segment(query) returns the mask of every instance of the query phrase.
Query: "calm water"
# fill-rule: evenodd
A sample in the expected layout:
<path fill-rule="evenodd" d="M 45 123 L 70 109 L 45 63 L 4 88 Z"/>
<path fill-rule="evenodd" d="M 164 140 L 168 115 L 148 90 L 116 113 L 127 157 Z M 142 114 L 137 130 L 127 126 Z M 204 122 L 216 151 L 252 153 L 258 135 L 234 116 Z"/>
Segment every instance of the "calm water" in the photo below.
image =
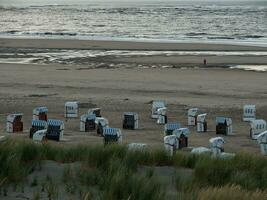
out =
<path fill-rule="evenodd" d="M 70 38 L 95 39 L 138 40 L 166 40 L 216 42 L 241 43 L 252 43 L 267 46 L 267 1 L 206 1 L 183 1 L 175 0 L 157 1 L 153 0 L 149 1 L 135 1 L 131 2 L 127 1 L 64 1 L 34 0 L 30 1 L 16 0 L 0 0 L 0 37 L 35 37 Z"/>

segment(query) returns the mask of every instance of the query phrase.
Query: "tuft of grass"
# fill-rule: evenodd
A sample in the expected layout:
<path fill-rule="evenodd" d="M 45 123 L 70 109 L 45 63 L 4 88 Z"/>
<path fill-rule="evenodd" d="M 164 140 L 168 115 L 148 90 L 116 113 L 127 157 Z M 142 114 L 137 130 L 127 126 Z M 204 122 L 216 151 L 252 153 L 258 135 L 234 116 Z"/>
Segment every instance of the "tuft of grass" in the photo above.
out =
<path fill-rule="evenodd" d="M 3 188 L 3 195 L 6 196 L 7 196 L 8 192 L 8 190 L 6 186 L 4 187 Z"/>
<path fill-rule="evenodd" d="M 267 158 L 260 156 L 242 155 L 238 155 L 232 159 L 224 160 L 216 158 L 204 157 L 200 157 L 196 163 L 194 169 L 194 181 L 200 185 L 205 186 L 223 186 L 229 184 L 239 185 L 246 189 L 252 190 L 259 189 L 265 190 L 267 187 L 266 179 L 267 181 L 267 172 L 266 174 L 267 166 Z"/>
<path fill-rule="evenodd" d="M 207 158 L 209 159 L 202 159 L 197 162 L 195 167 L 194 174 L 194 182 L 204 186 L 210 186 L 208 185 L 215 186 L 222 186 L 228 183 L 230 179 L 232 173 L 232 169 L 230 165 L 229 164 L 230 160 L 224 160 L 212 158 L 213 159 Z"/>
<path fill-rule="evenodd" d="M 146 163 L 148 164 L 152 164 L 157 166 L 161 166 L 172 165 L 173 163 L 173 161 L 166 152 L 165 150 L 161 149 L 157 149 L 150 152 L 150 153 L 153 159 L 153 162 L 151 163 Z"/>
<path fill-rule="evenodd" d="M 33 200 L 40 200 L 40 193 L 37 191 L 36 190 L 33 194 Z"/>
<path fill-rule="evenodd" d="M 41 192 L 45 192 L 46 181 L 43 180 L 41 183 Z"/>
<path fill-rule="evenodd" d="M 92 198 L 91 194 L 92 193 L 88 192 L 86 193 L 85 193 L 84 197 L 81 199 L 86 200 L 91 200 Z"/>
<path fill-rule="evenodd" d="M 62 180 L 63 182 L 67 182 L 71 180 L 72 176 L 72 171 L 70 166 L 68 165 L 67 164 L 64 168 Z"/>
<path fill-rule="evenodd" d="M 177 171 L 175 175 L 175 183 L 177 190 L 178 191 L 184 193 L 191 191 L 194 187 L 193 177 L 189 174 L 184 172 L 185 171 Z"/>
<path fill-rule="evenodd" d="M 34 176 L 34 177 L 30 185 L 32 186 L 30 187 L 36 187 L 38 184 L 38 180 L 36 176 Z"/>
<path fill-rule="evenodd" d="M 114 160 L 114 159 L 110 161 L 108 169 L 103 173 L 106 173 L 104 184 L 103 199 L 133 199 L 164 199 L 165 194 L 162 190 L 162 186 L 158 182 L 158 181 L 151 176 L 151 177 L 139 174 L 135 172 L 128 166 L 127 167 L 127 162 L 122 162 L 119 160 Z"/>
<path fill-rule="evenodd" d="M 48 180 L 45 186 L 45 189 L 47 193 L 47 196 L 49 200 L 57 200 L 58 198 L 59 193 L 57 185 L 51 180 L 49 182 Z"/>
<path fill-rule="evenodd" d="M 207 155 L 203 155 L 189 154 L 185 152 L 176 152 L 176 153 L 173 158 L 173 165 L 177 167 L 182 167 L 187 168 L 194 169 L 196 165 L 200 160 L 205 159 L 209 159 L 211 158 Z"/>
<path fill-rule="evenodd" d="M 200 191 L 198 194 L 198 199 L 201 200 L 211 199 L 214 200 L 225 200 L 229 199 L 234 200 L 241 200 L 262 199 L 266 199 L 267 197 L 267 192 L 265 191 L 258 191 L 260 190 L 252 191 L 248 191 L 243 189 L 239 186 L 233 185 L 225 185 L 227 186 L 217 188 L 211 187 L 200 190 Z"/>
<path fill-rule="evenodd" d="M 154 169 L 152 168 L 148 168 L 146 171 L 146 177 L 151 178 L 153 177 L 154 173 Z"/>
<path fill-rule="evenodd" d="M 78 177 L 81 184 L 84 185 L 89 186 L 93 186 L 101 184 L 103 181 L 103 176 L 100 170 L 96 169 L 97 168 L 92 168 L 84 166 L 83 166 L 78 170 L 77 171 L 77 177 Z"/>
<path fill-rule="evenodd" d="M 65 182 L 65 190 L 66 192 L 71 194 L 75 194 L 76 190 L 76 186 L 75 183 L 71 182 L 67 182 L 66 184 Z"/>

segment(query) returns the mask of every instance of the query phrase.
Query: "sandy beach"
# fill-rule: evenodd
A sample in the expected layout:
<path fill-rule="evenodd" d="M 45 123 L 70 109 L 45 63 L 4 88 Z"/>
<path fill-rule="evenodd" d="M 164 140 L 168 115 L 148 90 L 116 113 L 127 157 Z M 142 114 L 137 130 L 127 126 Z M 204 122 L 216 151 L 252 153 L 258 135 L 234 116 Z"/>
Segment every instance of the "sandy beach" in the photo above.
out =
<path fill-rule="evenodd" d="M 81 103 L 80 115 L 87 112 L 88 107 L 102 107 L 102 115 L 108 118 L 112 127 L 122 127 L 122 114 L 126 111 L 138 112 L 140 116 L 140 130 L 123 130 L 123 143 L 139 142 L 146 143 L 152 147 L 163 147 L 163 126 L 158 124 L 150 117 L 151 107 L 151 100 L 160 99 L 167 101 L 169 122 L 179 121 L 183 126 L 187 126 L 187 109 L 193 106 L 199 107 L 204 112 L 208 112 L 208 132 L 203 134 L 197 133 L 194 127 L 190 128 L 191 132 L 189 143 L 189 147 L 204 146 L 209 146 L 208 139 L 215 136 L 215 116 L 232 116 L 235 136 L 226 136 L 225 151 L 260 153 L 260 149 L 257 143 L 249 138 L 249 124 L 241 121 L 242 106 L 247 103 L 257 104 L 257 118 L 267 119 L 267 84 L 266 73 L 224 69 L 143 69 L 137 68 L 91 69 L 86 66 L 58 65 L 4 64 L 0 64 L 1 71 L 0 76 L 0 125 L 1 135 L 5 135 L 5 121 L 8 113 L 19 112 L 24 113 L 24 133 L 13 134 L 12 137 L 28 138 L 32 115 L 32 109 L 37 106 L 47 106 L 49 110 L 49 118 L 63 119 L 65 101 L 76 100 Z M 67 145 L 81 143 L 102 143 L 102 138 L 95 133 L 79 133 L 79 119 L 73 119 L 65 122 L 65 139 L 58 144 Z"/>
<path fill-rule="evenodd" d="M 73 100 L 81 102 L 80 115 L 86 113 L 89 108 L 96 107 L 102 108 L 102 115 L 108 118 L 112 127 L 122 127 L 122 112 L 131 111 L 139 113 L 140 117 L 140 129 L 135 131 L 123 130 L 123 143 L 139 142 L 146 143 L 152 147 L 163 147 L 163 126 L 159 125 L 150 117 L 152 100 L 160 99 L 166 101 L 168 108 L 168 114 L 169 122 L 180 122 L 185 128 L 187 124 L 187 110 L 191 107 L 199 107 L 201 111 L 208 113 L 208 132 L 203 134 L 196 133 L 195 127 L 190 128 L 191 133 L 189 141 L 189 147 L 208 146 L 208 139 L 215 136 L 215 116 L 222 116 L 232 117 L 235 136 L 226 136 L 226 150 L 236 152 L 260 152 L 258 144 L 249 138 L 249 124 L 241 121 L 243 105 L 251 103 L 257 105 L 257 117 L 267 119 L 267 84 L 266 73 L 235 70 L 223 67 L 228 64 L 267 64 L 267 56 L 239 56 L 235 55 L 215 56 L 176 56 L 152 55 L 130 56 L 109 56 L 81 58 L 73 58 L 68 60 L 68 64 L 58 64 L 46 62 L 46 64 L 34 63 L 23 64 L 5 63 L 0 63 L 0 100 L 1 104 L 0 113 L 0 126 L 1 134 L 5 135 L 5 123 L 6 117 L 9 113 L 18 112 L 24 113 L 24 134 L 13 134 L 12 137 L 28 138 L 33 108 L 39 106 L 47 106 L 49 110 L 49 118 L 55 118 L 64 120 L 64 102 Z M 29 51 L 36 52 L 44 48 L 46 53 L 53 49 L 62 49 L 121 50 L 153 50 L 194 51 L 198 50 L 205 51 L 260 51 L 265 52 L 267 48 L 259 47 L 215 44 L 173 43 L 153 43 L 117 41 L 94 41 L 47 39 L 0 39 L 1 53 L 13 52 L 18 58 L 24 55 Z M 59 143 L 63 145 L 83 143 L 102 143 L 102 138 L 95 133 L 79 133 L 79 118 L 65 122 L 65 140 Z M 207 58 L 209 63 L 204 67 L 202 63 L 203 58 Z M 173 68 L 164 68 L 165 64 L 173 64 Z M 9 54 L 3 55 L 8 58 Z M 198 66 L 192 68 L 187 66 Z"/>

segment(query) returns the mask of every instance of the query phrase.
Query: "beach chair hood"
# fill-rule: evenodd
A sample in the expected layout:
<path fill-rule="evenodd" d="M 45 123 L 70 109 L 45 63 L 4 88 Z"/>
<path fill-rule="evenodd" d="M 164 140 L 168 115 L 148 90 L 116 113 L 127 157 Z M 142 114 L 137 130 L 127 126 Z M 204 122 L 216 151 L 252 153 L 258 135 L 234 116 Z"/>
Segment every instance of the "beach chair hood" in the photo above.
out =
<path fill-rule="evenodd" d="M 222 148 L 225 142 L 223 138 L 221 137 L 214 137 L 216 138 L 211 138 L 209 141 L 212 147 L 215 147 Z"/>
<path fill-rule="evenodd" d="M 176 129 L 173 131 L 173 135 L 174 135 L 179 138 L 182 136 L 180 135 L 185 135 L 183 136 L 188 137 L 190 132 L 188 128 L 178 128 L 180 129 Z"/>

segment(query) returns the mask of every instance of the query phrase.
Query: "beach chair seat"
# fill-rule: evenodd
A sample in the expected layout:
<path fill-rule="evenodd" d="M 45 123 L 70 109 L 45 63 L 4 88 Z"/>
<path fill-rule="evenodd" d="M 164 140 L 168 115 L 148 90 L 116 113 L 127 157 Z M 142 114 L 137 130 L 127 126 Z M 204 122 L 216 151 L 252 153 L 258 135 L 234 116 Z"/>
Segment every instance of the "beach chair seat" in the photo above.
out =
<path fill-rule="evenodd" d="M 85 132 L 87 132 L 92 131 L 96 129 L 95 118 L 96 120 L 96 115 L 94 114 L 85 114 L 81 116 L 80 121 L 80 131 Z"/>
<path fill-rule="evenodd" d="M 60 139 L 60 126 L 52 126 L 54 127 L 48 126 L 47 133 L 47 138 L 50 140 L 54 140 L 59 141 Z"/>
<path fill-rule="evenodd" d="M 133 130 L 138 128 L 138 114 L 133 112 L 125 112 L 123 116 L 123 128 L 126 129 L 131 129 Z"/>
<path fill-rule="evenodd" d="M 94 120 L 87 120 L 85 124 L 85 131 L 95 130 L 96 126 L 95 128 L 95 124 Z"/>
<path fill-rule="evenodd" d="M 49 119 L 48 121 L 47 136 L 46 134 L 47 138 L 47 139 L 52 140 L 60 141 L 63 137 L 64 131 L 64 123 L 60 120 L 53 119 Z"/>

